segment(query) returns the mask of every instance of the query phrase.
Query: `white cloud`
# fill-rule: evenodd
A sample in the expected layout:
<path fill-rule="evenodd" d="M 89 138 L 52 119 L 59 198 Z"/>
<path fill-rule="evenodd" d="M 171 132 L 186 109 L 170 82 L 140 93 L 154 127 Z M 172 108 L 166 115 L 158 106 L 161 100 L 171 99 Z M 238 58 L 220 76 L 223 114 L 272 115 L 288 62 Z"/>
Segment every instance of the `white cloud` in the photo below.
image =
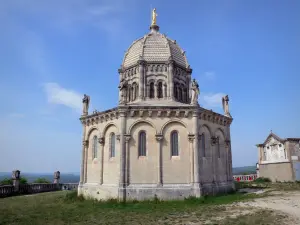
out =
<path fill-rule="evenodd" d="M 47 98 L 49 103 L 54 104 L 64 105 L 65 106 L 73 109 L 80 113 L 81 111 L 82 105 L 81 100 L 82 102 L 82 95 L 79 93 L 75 91 L 68 89 L 66 89 L 62 87 L 56 83 L 48 83 L 44 84 L 44 91 L 46 92 Z"/>
<path fill-rule="evenodd" d="M 200 104 L 202 103 L 203 106 L 208 107 L 222 107 L 222 97 L 226 95 L 223 93 L 202 93 L 202 95 L 200 95 Z"/>
<path fill-rule="evenodd" d="M 103 0 L 99 1 L 95 0 L 82 0 L 82 1 L 66 0 L 62 1 L 56 0 L 50 1 L 26 1 L 26 3 L 21 1 L 5 1 L 5 2 L 0 9 L 0 19 L 2 13 L 3 18 L 2 21 L 15 20 L 16 15 L 26 15 L 35 18 L 39 18 L 39 20 L 43 20 L 44 24 L 49 24 L 61 29 L 64 32 L 76 29 L 83 24 L 93 26 L 102 30 L 109 34 L 113 29 L 113 33 L 118 32 L 116 31 L 122 32 L 122 28 L 125 22 L 124 19 L 135 6 L 136 0 Z"/>
<path fill-rule="evenodd" d="M 208 71 L 204 73 L 205 78 L 212 80 L 213 80 L 217 77 L 216 76 L 215 72 L 211 71 Z"/>

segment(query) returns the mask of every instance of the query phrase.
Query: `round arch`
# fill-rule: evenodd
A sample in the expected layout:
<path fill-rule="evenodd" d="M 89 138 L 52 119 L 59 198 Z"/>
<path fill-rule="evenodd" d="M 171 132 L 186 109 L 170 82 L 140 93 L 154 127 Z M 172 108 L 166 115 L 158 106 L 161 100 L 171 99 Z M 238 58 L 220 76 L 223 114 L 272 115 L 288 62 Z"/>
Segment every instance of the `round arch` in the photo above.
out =
<path fill-rule="evenodd" d="M 101 137 L 105 137 L 107 131 L 109 127 L 113 126 L 117 128 L 119 134 L 119 130 L 115 123 L 111 122 L 109 123 L 104 127 Z"/>
<path fill-rule="evenodd" d="M 225 140 L 226 136 L 224 132 L 221 128 L 217 128 L 214 133 L 216 137 L 217 135 L 218 137 L 217 133 L 220 132 L 222 135 L 223 140 Z"/>
<path fill-rule="evenodd" d="M 150 125 L 155 131 L 155 134 L 157 134 L 157 131 L 153 123 L 147 120 L 139 120 L 135 122 L 129 127 L 128 132 L 128 134 L 131 134 L 132 129 L 138 124 L 141 123 L 146 123 Z"/>
<path fill-rule="evenodd" d="M 160 134 L 163 134 L 164 130 L 165 130 L 166 126 L 172 123 L 178 123 L 182 125 L 183 127 L 187 128 L 187 125 L 183 122 L 180 120 L 176 119 L 172 119 L 172 120 L 165 123 L 162 127 L 160 131 Z M 187 132 L 188 134 L 190 133 L 188 132 Z"/>
<path fill-rule="evenodd" d="M 209 135 L 212 136 L 212 132 L 210 127 L 206 124 L 204 124 L 199 128 L 198 133 L 199 134 L 201 135 L 203 132 L 200 133 L 200 132 L 203 128 L 203 127 L 207 128 L 208 132 L 209 130 Z"/>
<path fill-rule="evenodd" d="M 86 141 L 90 139 L 89 138 L 91 134 L 94 130 L 97 130 L 99 133 L 99 129 L 95 126 L 94 126 L 89 129 L 85 138 Z"/>

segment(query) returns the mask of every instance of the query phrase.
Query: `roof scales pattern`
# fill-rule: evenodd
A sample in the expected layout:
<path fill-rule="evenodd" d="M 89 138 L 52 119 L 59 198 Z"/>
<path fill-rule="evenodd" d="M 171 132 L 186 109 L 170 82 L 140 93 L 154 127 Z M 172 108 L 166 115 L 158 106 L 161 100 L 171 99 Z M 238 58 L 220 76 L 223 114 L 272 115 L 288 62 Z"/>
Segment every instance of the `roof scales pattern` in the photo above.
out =
<path fill-rule="evenodd" d="M 141 56 L 146 62 L 167 62 L 171 56 L 175 62 L 179 65 L 184 67 L 188 67 L 188 63 L 184 52 L 176 43 L 176 42 L 168 38 L 164 35 L 158 32 L 154 32 L 146 35 L 144 37 L 137 40 L 130 46 L 125 55 L 123 62 L 123 67 L 127 68 L 133 65 L 135 65 Z"/>

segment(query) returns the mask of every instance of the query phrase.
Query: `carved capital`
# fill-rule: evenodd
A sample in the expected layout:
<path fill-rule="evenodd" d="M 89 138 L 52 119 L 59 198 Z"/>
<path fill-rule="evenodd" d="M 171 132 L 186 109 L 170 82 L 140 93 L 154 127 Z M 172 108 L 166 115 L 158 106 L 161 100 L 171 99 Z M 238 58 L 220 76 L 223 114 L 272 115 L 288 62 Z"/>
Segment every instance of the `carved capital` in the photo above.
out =
<path fill-rule="evenodd" d="M 188 137 L 189 142 L 193 143 L 192 142 L 194 141 L 195 137 L 195 135 L 189 134 Z"/>
<path fill-rule="evenodd" d="M 120 140 L 120 135 L 116 135 L 116 138 L 119 142 Z"/>
<path fill-rule="evenodd" d="M 100 137 L 99 139 L 98 137 L 98 143 L 99 141 L 100 145 L 104 145 L 105 141 L 105 138 L 104 137 Z"/>
<path fill-rule="evenodd" d="M 218 138 L 214 136 L 212 136 L 211 139 L 211 145 L 213 145 L 217 144 Z"/>
<path fill-rule="evenodd" d="M 152 110 L 148 111 L 148 116 L 151 117 L 152 115 L 152 111 L 150 111 Z"/>
<path fill-rule="evenodd" d="M 157 141 L 159 142 L 163 140 L 163 135 L 157 135 L 155 136 Z"/>
<path fill-rule="evenodd" d="M 130 141 L 131 135 L 127 134 L 125 136 L 124 134 L 125 140 L 125 142 L 128 143 Z"/>
<path fill-rule="evenodd" d="M 84 140 L 82 144 L 83 144 L 84 147 L 88 147 L 89 141 L 88 140 Z"/>
<path fill-rule="evenodd" d="M 157 117 L 160 117 L 162 115 L 162 111 L 159 110 L 157 113 Z"/>

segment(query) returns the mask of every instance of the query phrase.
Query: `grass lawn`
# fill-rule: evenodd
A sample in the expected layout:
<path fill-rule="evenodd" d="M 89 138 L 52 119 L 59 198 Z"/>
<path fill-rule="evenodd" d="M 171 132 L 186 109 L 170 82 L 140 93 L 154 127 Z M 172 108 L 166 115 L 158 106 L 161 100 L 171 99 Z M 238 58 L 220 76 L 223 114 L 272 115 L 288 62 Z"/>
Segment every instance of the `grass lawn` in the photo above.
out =
<path fill-rule="evenodd" d="M 58 191 L 33 195 L 12 197 L 0 199 L 0 224 L 19 225 L 28 224 L 32 225 L 39 224 L 43 225 L 52 224 L 58 225 L 65 224 L 128 224 L 132 225 L 139 224 L 209 224 L 232 225 L 264 225 L 268 224 L 272 225 L 281 224 L 284 217 L 271 211 L 261 210 L 244 210 L 229 203 L 255 198 L 255 195 L 250 195 L 234 194 L 223 196 L 200 198 L 201 199 L 192 198 L 182 201 L 157 201 L 159 200 L 137 202 L 119 203 L 113 200 L 106 202 L 99 202 L 91 200 L 83 200 L 76 197 L 74 192 Z"/>

